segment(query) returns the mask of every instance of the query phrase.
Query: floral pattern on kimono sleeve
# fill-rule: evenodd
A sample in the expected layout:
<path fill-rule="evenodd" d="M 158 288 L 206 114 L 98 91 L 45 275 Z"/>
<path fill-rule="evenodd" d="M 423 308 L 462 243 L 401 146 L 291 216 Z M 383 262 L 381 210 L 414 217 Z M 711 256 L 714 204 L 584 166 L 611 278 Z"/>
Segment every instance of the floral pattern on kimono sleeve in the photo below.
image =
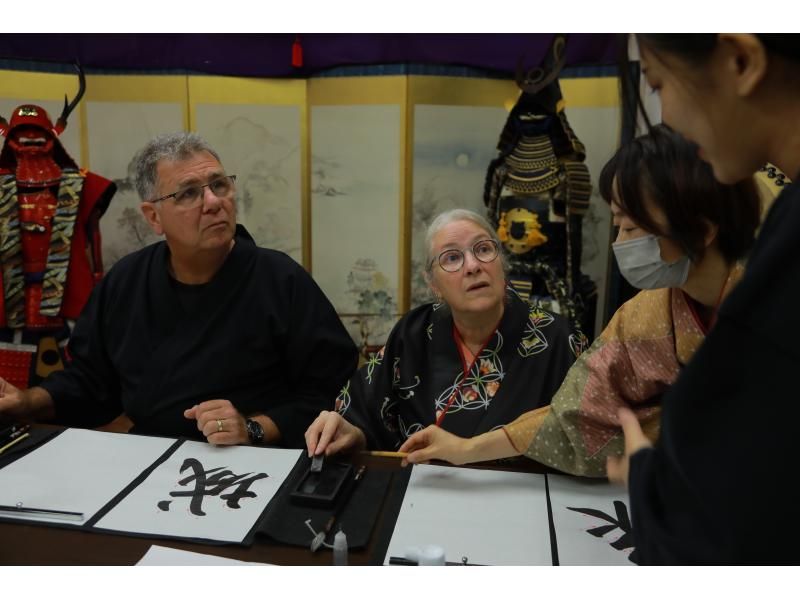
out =
<path fill-rule="evenodd" d="M 412 376 L 410 382 L 401 382 L 400 362 L 401 358 L 398 354 L 402 349 L 402 339 L 398 338 L 396 326 L 389 338 L 387 345 L 369 359 L 356 373 L 340 392 L 336 402 L 338 412 L 364 432 L 368 448 L 381 449 L 397 448 L 405 439 L 405 431 L 407 427 L 399 418 L 399 402 L 413 398 L 420 381 L 419 376 Z"/>

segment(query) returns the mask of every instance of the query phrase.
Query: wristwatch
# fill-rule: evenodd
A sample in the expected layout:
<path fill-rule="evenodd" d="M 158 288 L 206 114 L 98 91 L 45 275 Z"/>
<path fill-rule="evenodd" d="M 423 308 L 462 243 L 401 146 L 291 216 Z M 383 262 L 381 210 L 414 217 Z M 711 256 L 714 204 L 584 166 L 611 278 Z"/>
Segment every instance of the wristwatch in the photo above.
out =
<path fill-rule="evenodd" d="M 246 427 L 249 441 L 254 445 L 261 444 L 264 439 L 264 432 L 263 428 L 260 423 L 259 423 L 253 419 L 246 418 Z"/>

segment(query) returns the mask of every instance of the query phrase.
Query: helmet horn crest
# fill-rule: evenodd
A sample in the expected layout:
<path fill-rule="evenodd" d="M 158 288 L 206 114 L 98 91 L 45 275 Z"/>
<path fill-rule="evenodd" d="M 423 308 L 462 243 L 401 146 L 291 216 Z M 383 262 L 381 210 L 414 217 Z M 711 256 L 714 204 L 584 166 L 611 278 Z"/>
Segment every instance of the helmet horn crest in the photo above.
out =
<path fill-rule="evenodd" d="M 523 69 L 523 57 L 519 58 L 515 77 L 518 87 L 524 92 L 533 95 L 537 94 L 555 80 L 566 63 L 566 48 L 567 34 L 556 34 L 546 54 L 542 65 L 527 72 Z"/>
<path fill-rule="evenodd" d="M 86 89 L 85 75 L 80 63 L 77 62 L 73 64 L 78 72 L 79 80 L 79 89 L 75 97 L 72 102 L 68 102 L 67 96 L 65 93 L 64 108 L 53 129 L 54 134 L 58 136 L 65 130 L 68 117 L 83 97 Z"/>

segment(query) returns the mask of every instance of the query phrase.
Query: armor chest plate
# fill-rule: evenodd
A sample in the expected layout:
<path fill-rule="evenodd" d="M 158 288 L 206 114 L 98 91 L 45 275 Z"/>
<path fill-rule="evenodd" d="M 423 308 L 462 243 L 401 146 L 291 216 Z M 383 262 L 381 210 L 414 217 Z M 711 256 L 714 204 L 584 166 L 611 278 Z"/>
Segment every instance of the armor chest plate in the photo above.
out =
<path fill-rule="evenodd" d="M 25 272 L 42 272 L 46 266 L 49 247 L 52 220 L 56 210 L 57 199 L 52 190 L 46 189 L 30 192 L 20 189 L 18 200 L 23 258 L 23 267 Z"/>

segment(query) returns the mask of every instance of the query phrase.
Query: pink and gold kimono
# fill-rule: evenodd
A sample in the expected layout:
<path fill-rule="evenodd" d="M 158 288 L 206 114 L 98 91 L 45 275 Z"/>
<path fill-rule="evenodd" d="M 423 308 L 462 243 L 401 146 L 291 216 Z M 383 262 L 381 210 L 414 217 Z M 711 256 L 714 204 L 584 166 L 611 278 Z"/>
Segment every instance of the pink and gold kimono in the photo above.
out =
<path fill-rule="evenodd" d="M 550 405 L 526 413 L 503 428 L 516 449 L 527 457 L 562 471 L 582 476 L 605 477 L 606 457 L 624 453 L 624 439 L 617 421 L 617 411 L 622 405 L 632 409 L 639 419 L 646 435 L 653 441 L 658 435 L 660 416 L 660 397 L 675 380 L 681 368 L 688 363 L 705 338 L 707 331 L 697 316 L 691 300 L 681 289 L 669 288 L 643 291 L 621 306 L 602 333 L 571 367 Z M 743 268 L 737 265 L 732 272 L 725 289 L 726 296 L 742 276 Z"/>

